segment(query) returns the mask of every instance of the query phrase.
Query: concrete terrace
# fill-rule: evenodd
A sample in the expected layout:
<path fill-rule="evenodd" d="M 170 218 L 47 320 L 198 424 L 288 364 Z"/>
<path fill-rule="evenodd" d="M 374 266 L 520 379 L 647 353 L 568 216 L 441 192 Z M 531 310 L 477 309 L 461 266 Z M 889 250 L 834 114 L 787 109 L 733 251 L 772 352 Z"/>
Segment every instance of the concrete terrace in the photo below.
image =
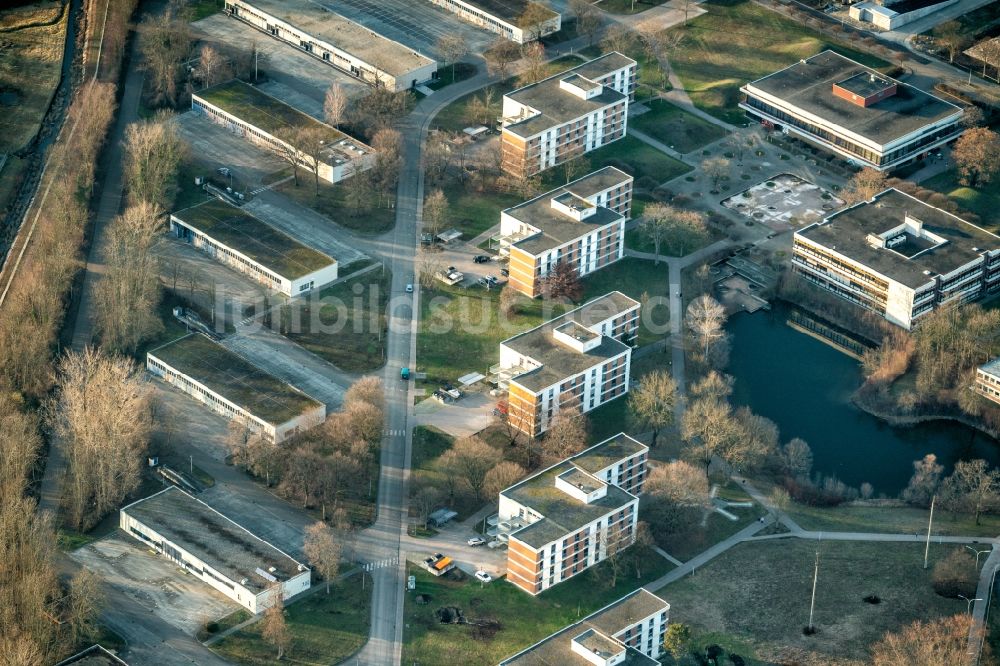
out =
<path fill-rule="evenodd" d="M 149 354 L 263 420 L 274 425 L 281 424 L 322 404 L 261 370 L 246 360 L 200 334 L 191 334 L 153 350 Z"/>

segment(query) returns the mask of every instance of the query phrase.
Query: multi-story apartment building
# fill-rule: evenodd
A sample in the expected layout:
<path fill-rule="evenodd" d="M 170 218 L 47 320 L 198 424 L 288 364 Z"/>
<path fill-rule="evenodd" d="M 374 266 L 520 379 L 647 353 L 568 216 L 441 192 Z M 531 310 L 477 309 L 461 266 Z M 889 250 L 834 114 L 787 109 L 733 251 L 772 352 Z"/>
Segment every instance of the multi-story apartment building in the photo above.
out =
<path fill-rule="evenodd" d="M 501 492 L 499 498 L 498 524 L 510 526 L 511 530 L 502 536 L 508 540 L 507 580 L 534 595 L 579 573 L 630 546 L 634 541 L 638 510 L 638 497 L 645 482 L 648 447 L 622 433 L 537 473 Z"/>
<path fill-rule="evenodd" d="M 147 352 L 147 370 L 205 405 L 214 412 L 237 422 L 271 442 L 279 443 L 296 434 L 323 423 L 326 416 L 326 406 L 269 374 L 205 336 L 197 333 L 191 334 Z"/>
<path fill-rule="evenodd" d="M 909 329 L 924 315 L 941 305 L 975 300 L 1000 289 L 1000 238 L 954 215 L 894 189 L 889 189 L 866 201 L 849 207 L 795 233 L 792 263 L 796 271 L 809 281 L 882 316 L 894 324 Z"/>
<path fill-rule="evenodd" d="M 332 4 L 308 0 L 225 0 L 225 11 L 231 16 L 279 40 L 286 42 L 323 62 L 374 86 L 384 86 L 393 91 L 402 91 L 432 79 L 436 74 L 438 63 L 400 43 L 385 37 L 337 13 Z"/>
<path fill-rule="evenodd" d="M 885 171 L 899 167 L 921 158 L 942 145 L 957 140 L 963 130 L 961 108 L 910 85 L 892 79 L 832 51 L 823 52 L 741 87 L 741 107 L 753 118 L 843 157 L 857 164 Z"/>
<path fill-rule="evenodd" d="M 320 288 L 338 278 L 338 265 L 335 260 L 302 244 L 237 207 L 216 199 L 170 214 L 170 230 L 178 238 L 190 243 L 218 261 L 287 296 L 298 296 Z"/>
<path fill-rule="evenodd" d="M 283 601 L 309 588 L 312 579 L 309 568 L 204 503 L 174 485 L 120 509 L 120 528 L 130 536 L 140 541 L 190 574 L 243 606 L 253 613 L 260 613 L 275 603 L 279 594 Z"/>
<path fill-rule="evenodd" d="M 637 71 L 637 62 L 617 52 L 612 52 L 578 66 L 506 94 L 503 99 L 501 145 L 503 170 L 513 175 L 530 176 L 579 156 L 625 136 L 629 101 L 634 97 Z"/>
<path fill-rule="evenodd" d="M 665 634 L 668 625 L 670 604 L 645 589 L 641 588 L 551 635 L 511 657 L 500 662 L 499 666 L 659 666 Z"/>
<path fill-rule="evenodd" d="M 633 177 L 613 167 L 606 167 L 529 201 L 507 209 L 501 212 L 500 255 L 509 257 L 509 285 L 532 298 L 541 294 L 544 278 L 560 263 L 569 263 L 581 277 L 617 261 L 623 256 L 625 225 L 630 216 L 633 182 Z"/>
<path fill-rule="evenodd" d="M 370 167 L 374 157 L 373 150 L 368 146 L 325 124 L 244 82 L 235 79 L 192 94 L 192 110 L 250 142 L 282 155 L 294 151 L 300 167 L 308 171 L 318 172 L 321 179 L 333 184 Z M 310 154 L 292 145 L 295 131 L 304 129 L 319 133 L 323 138 L 322 148 L 317 155 Z"/>
<path fill-rule="evenodd" d="M 499 363 L 489 369 L 497 387 L 508 390 L 508 421 L 514 427 L 533 438 L 548 429 L 555 414 L 562 408 L 573 408 L 585 413 L 628 392 L 632 343 L 638 330 L 640 303 L 616 290 L 593 300 L 559 317 L 501 342 Z"/>
<path fill-rule="evenodd" d="M 549 7 L 530 0 L 429 0 L 434 4 L 454 13 L 461 18 L 482 28 L 501 35 L 521 45 L 559 31 L 561 27 L 561 15 Z"/>
<path fill-rule="evenodd" d="M 991 360 L 991 361 L 977 368 L 975 379 L 974 390 L 989 400 L 1000 405 L 1000 358 Z"/>

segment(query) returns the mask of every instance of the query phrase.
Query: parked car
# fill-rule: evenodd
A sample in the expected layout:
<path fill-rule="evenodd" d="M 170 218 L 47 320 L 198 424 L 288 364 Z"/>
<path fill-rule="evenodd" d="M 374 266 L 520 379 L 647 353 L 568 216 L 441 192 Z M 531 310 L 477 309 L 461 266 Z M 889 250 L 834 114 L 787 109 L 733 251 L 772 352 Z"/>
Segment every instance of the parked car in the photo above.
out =
<path fill-rule="evenodd" d="M 414 287 L 412 283 L 408 283 L 405 288 L 406 293 L 413 293 L 414 289 Z"/>
<path fill-rule="evenodd" d="M 467 544 L 474 547 L 481 546 L 486 544 L 486 540 L 482 537 L 477 536 L 468 539 Z"/>
<path fill-rule="evenodd" d="M 475 578 L 484 583 L 488 583 L 492 581 L 492 578 L 490 574 L 484 571 L 480 570 L 475 573 Z"/>
<path fill-rule="evenodd" d="M 486 255 L 476 255 L 473 260 L 475 264 L 487 263 L 492 259 Z"/>
<path fill-rule="evenodd" d="M 400 374 L 401 380 L 409 380 L 410 378 L 410 369 L 407 367 L 403 367 Z"/>
<path fill-rule="evenodd" d="M 509 277 L 509 269 L 505 268 L 500 269 L 500 274 L 505 277 Z"/>

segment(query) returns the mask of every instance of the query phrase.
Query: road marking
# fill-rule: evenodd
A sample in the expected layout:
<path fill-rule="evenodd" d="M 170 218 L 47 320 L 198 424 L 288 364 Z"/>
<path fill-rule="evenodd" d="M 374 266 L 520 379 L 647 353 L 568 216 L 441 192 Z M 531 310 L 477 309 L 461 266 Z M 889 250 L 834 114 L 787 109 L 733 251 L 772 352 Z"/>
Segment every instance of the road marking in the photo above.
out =
<path fill-rule="evenodd" d="M 399 561 L 398 556 L 396 557 L 370 562 L 363 565 L 362 569 L 367 572 L 371 572 L 377 569 L 385 568 L 397 565 Z"/>
<path fill-rule="evenodd" d="M 395 437 L 399 436 L 400 437 L 405 436 L 405 429 L 386 429 L 383 434 L 388 437 Z"/>

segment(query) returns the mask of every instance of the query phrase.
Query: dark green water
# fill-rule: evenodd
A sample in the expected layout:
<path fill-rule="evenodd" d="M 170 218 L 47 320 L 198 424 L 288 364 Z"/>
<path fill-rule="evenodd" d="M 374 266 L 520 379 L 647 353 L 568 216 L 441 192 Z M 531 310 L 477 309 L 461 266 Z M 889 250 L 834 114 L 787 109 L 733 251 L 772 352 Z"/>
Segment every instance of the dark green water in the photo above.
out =
<path fill-rule="evenodd" d="M 862 375 L 857 361 L 825 344 L 786 325 L 788 308 L 777 302 L 770 312 L 740 313 L 731 318 L 728 325 L 733 344 L 729 372 L 735 379 L 733 401 L 773 420 L 779 426 L 782 443 L 796 436 L 808 441 L 814 456 L 814 471 L 834 475 L 854 488 L 866 481 L 874 486 L 876 494 L 896 495 L 907 483 L 912 473 L 912 461 L 934 452 L 948 474 L 957 460 L 983 458 L 994 464 L 1000 463 L 1000 451 L 995 440 L 961 424 L 948 421 L 927 422 L 910 427 L 893 427 L 853 406 L 849 397 L 862 383 Z"/>

